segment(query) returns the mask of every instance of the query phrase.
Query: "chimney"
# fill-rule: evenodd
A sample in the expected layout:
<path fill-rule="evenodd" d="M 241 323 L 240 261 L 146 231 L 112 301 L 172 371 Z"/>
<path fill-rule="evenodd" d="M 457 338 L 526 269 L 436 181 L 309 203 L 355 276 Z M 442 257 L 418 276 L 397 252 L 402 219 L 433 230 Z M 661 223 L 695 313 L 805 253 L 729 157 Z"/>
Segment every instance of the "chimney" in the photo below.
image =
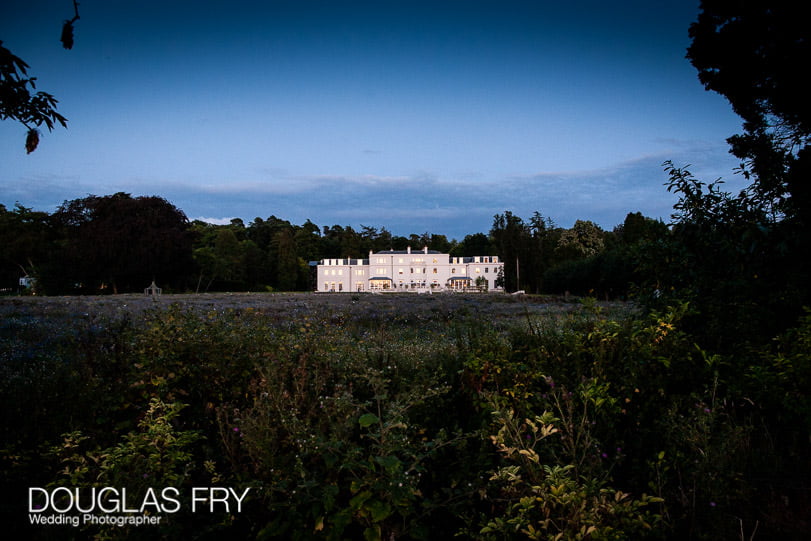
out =
<path fill-rule="evenodd" d="M 427 245 L 425 246 L 424 247 L 424 253 L 427 254 L 428 254 L 428 249 Z"/>
<path fill-rule="evenodd" d="M 411 254 L 411 249 L 410 244 L 407 248 L 407 253 L 410 254 Z"/>

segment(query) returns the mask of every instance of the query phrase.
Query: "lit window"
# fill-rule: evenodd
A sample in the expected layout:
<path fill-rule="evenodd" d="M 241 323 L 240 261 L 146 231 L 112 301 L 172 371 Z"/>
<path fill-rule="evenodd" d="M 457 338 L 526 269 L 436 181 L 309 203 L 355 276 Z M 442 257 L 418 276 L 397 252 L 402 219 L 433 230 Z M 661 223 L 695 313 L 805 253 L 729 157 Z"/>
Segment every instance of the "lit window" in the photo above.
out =
<path fill-rule="evenodd" d="M 438 273 L 438 269 L 437 268 L 433 268 L 433 274 L 437 274 Z"/>

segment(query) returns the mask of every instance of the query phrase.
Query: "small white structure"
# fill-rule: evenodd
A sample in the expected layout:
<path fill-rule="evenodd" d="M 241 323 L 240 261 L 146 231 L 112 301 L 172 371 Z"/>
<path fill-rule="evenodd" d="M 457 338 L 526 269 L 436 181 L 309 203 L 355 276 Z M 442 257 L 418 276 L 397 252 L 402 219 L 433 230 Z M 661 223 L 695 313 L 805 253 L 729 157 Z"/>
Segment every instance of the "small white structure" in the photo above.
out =
<path fill-rule="evenodd" d="M 317 292 L 405 292 L 462 291 L 502 291 L 496 284 L 497 277 L 503 273 L 503 264 L 494 256 L 455 257 L 425 248 L 413 253 L 410 247 L 406 250 L 391 250 L 374 253 L 370 252 L 368 259 L 324 259 L 317 263 Z"/>
<path fill-rule="evenodd" d="M 157 286 L 153 279 L 149 287 L 145 288 L 144 293 L 145 296 L 150 296 L 154 299 L 162 294 L 162 288 Z"/>

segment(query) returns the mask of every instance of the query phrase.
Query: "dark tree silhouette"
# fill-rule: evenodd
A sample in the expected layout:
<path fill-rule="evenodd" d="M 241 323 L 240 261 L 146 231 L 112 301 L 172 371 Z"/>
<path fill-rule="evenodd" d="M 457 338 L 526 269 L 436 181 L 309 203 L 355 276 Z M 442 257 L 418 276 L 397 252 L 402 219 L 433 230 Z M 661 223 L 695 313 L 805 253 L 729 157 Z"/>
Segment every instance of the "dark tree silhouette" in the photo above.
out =
<path fill-rule="evenodd" d="M 811 32 L 806 22 L 804 4 L 789 0 L 778 0 L 767 2 L 731 2 L 727 0 L 703 0 L 698 20 L 690 27 L 691 45 L 686 56 L 698 71 L 700 80 L 708 90 L 717 92 L 727 98 L 735 111 L 743 120 L 744 133 L 730 138 L 731 152 L 744 161 L 742 168 L 745 174 L 755 180 L 755 195 L 771 202 L 777 215 L 803 215 L 807 220 L 811 201 L 811 192 L 805 175 L 791 174 L 794 169 L 809 169 L 811 133 L 811 109 L 810 86 L 804 69 L 811 61 Z"/>
<path fill-rule="evenodd" d="M 165 284 L 180 279 L 186 275 L 191 267 L 192 242 L 188 221 L 184 213 L 162 198 L 154 196 L 133 198 L 130 194 L 118 193 L 105 197 L 92 196 L 63 203 L 54 215 L 55 222 L 65 230 L 66 247 L 76 275 L 87 289 L 96 289 L 105 285 L 113 291 L 140 291 L 155 279 Z"/>

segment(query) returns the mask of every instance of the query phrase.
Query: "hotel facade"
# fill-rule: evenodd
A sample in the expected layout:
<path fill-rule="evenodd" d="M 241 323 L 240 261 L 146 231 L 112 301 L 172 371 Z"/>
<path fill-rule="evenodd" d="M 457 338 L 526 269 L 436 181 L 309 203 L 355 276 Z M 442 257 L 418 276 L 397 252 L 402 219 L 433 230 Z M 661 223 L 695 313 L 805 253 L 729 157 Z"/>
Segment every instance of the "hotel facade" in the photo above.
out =
<path fill-rule="evenodd" d="M 445 291 L 502 291 L 498 277 L 503 276 L 503 264 L 494 256 L 455 257 L 425 248 L 419 251 L 408 250 L 369 252 L 369 259 L 323 259 L 317 263 L 317 292 L 422 292 Z"/>

